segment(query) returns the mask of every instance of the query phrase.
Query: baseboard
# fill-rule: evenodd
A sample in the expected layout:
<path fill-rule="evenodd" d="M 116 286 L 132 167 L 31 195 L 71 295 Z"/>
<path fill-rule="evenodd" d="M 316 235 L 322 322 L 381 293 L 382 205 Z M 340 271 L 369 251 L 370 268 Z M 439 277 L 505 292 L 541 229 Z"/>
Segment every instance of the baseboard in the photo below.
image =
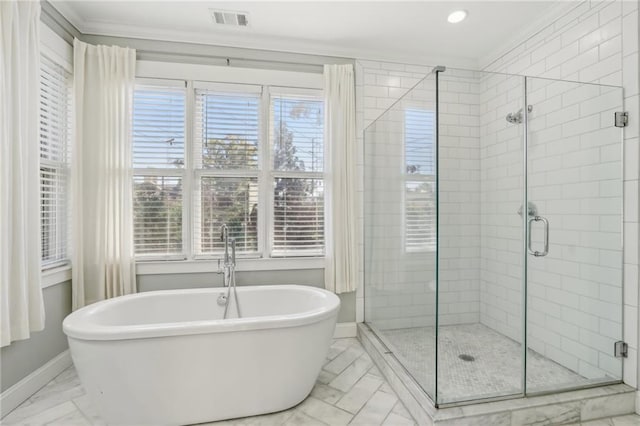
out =
<path fill-rule="evenodd" d="M 0 394 L 0 418 L 5 416 L 29 398 L 67 368 L 73 364 L 68 349 L 58 355 L 42 366 Z"/>
<path fill-rule="evenodd" d="M 333 338 L 341 338 L 356 337 L 357 333 L 357 326 L 355 322 L 345 322 L 341 323 L 337 323 L 335 329 Z"/>

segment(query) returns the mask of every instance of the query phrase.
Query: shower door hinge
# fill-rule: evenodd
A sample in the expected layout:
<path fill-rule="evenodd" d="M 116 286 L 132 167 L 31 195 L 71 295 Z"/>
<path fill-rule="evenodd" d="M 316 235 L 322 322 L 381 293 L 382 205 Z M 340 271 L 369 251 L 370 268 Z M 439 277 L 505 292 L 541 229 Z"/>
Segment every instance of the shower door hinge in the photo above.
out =
<path fill-rule="evenodd" d="M 615 112 L 615 127 L 626 127 L 628 123 L 628 112 Z"/>
<path fill-rule="evenodd" d="M 615 357 L 619 357 L 626 358 L 628 355 L 628 344 L 622 341 L 618 341 L 614 343 L 614 355 Z"/>

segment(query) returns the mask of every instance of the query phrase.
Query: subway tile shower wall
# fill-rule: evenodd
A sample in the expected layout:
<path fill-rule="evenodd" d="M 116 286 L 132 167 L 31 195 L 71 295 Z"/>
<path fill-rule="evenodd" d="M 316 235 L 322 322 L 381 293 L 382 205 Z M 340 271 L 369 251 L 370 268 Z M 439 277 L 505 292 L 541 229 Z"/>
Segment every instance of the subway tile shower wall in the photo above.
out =
<path fill-rule="evenodd" d="M 638 108 L 638 1 L 583 1 L 519 45 L 483 61 L 483 70 L 624 86 L 624 108 L 630 113 L 630 122 L 624 133 L 624 188 L 622 194 L 615 182 L 620 176 L 619 140 L 612 140 L 610 126 L 619 99 L 614 90 L 575 90 L 575 85 L 530 79 L 529 102 L 532 106 L 529 155 L 530 199 L 554 221 L 550 250 L 563 252 L 562 261 L 540 262 L 530 259 L 529 304 L 530 311 L 529 342 L 533 349 L 588 377 L 611 372 L 612 342 L 609 327 L 617 327 L 624 314 L 624 340 L 630 344 L 629 356 L 624 363 L 624 381 L 633 386 L 637 384 L 638 252 Z M 522 79 L 499 76 L 453 74 L 447 70 L 441 84 L 441 245 L 442 318 L 447 325 L 478 321 L 518 341 L 522 334 L 522 220 L 516 213 L 522 198 L 522 128 L 505 122 L 505 115 L 522 107 Z M 398 328 L 433 324 L 433 257 L 426 254 L 422 262 L 381 278 L 396 283 L 367 293 L 367 309 L 373 308 L 379 327 Z M 362 131 L 433 68 L 362 60 L 356 62 L 357 126 Z M 600 182 L 597 188 L 587 182 L 576 181 L 576 170 L 609 176 L 609 182 Z M 619 202 L 624 193 L 624 259 L 616 249 L 620 229 Z M 387 252 L 375 253 L 392 261 L 399 252 L 390 247 Z M 401 213 L 390 209 L 387 223 L 391 226 Z M 588 115 L 596 109 L 607 110 L 597 121 Z M 620 263 L 624 263 L 624 287 L 620 289 Z M 571 215 L 574 203 L 580 204 L 580 215 Z M 359 168 L 363 171 L 365 151 L 361 151 Z M 583 244 L 569 244 L 580 233 Z M 356 303 L 363 306 L 363 293 L 361 288 Z M 385 152 L 389 159 L 401 150 Z M 623 313 L 620 306 L 621 291 L 624 295 Z M 558 96 L 547 96 L 553 90 Z"/>
<path fill-rule="evenodd" d="M 488 60 L 485 70 L 623 86 L 625 108 L 632 118 L 624 133 L 624 259 L 619 259 L 621 189 L 619 185 L 621 171 L 618 132 L 612 133 L 613 111 L 620 108 L 620 95 L 614 90 L 576 90 L 574 85 L 533 80 L 528 103 L 533 105 L 530 121 L 530 200 L 535 200 L 540 210 L 544 209 L 554 222 L 551 250 L 561 250 L 563 262 L 539 262 L 530 259 L 529 290 L 529 343 L 533 349 L 588 377 L 610 372 L 612 360 L 612 328 L 620 328 L 621 312 L 620 263 L 624 261 L 624 340 L 630 344 L 629 356 L 624 363 L 624 381 L 633 386 L 637 384 L 638 227 L 638 1 L 586 1 L 578 4 L 564 15 L 527 40 L 494 60 Z M 482 322 L 495 328 L 500 327 L 498 319 L 507 314 L 509 303 L 503 300 L 499 304 L 488 298 L 482 302 Z M 483 249 L 483 286 L 496 291 L 498 285 L 508 286 L 508 278 L 493 279 L 499 270 L 490 262 L 491 252 Z M 580 170 L 587 176 L 591 170 L 601 180 L 606 174 L 612 180 L 600 182 L 598 189 L 588 182 L 576 181 L 575 173 Z M 511 321 L 501 327 L 514 331 L 521 323 L 511 316 Z M 611 107 L 599 120 L 590 116 L 589 112 Z M 568 215 L 572 203 L 580 203 L 580 215 Z M 571 246 L 570 242 L 578 233 L 583 245 Z M 482 137 L 483 148 L 490 148 L 489 139 Z M 551 90 L 558 96 L 546 96 Z M 481 94 L 484 103 L 491 101 Z"/>

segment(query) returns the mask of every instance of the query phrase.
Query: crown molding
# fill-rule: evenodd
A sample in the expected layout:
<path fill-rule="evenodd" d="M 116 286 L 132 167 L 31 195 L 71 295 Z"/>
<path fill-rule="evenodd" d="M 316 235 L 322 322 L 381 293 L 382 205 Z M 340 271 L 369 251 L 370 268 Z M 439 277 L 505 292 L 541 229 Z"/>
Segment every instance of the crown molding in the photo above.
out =
<path fill-rule="evenodd" d="M 91 21 L 85 23 L 82 28 L 82 33 L 99 36 L 112 36 L 170 42 L 177 42 L 210 45 L 225 47 L 251 49 L 299 54 L 316 55 L 333 57 L 352 58 L 390 62 L 399 62 L 420 65 L 426 65 L 438 62 L 452 67 L 467 68 L 477 68 L 477 61 L 471 59 L 452 56 L 425 57 L 419 57 L 413 52 L 398 50 L 391 51 L 376 49 L 356 49 L 305 40 L 297 40 L 275 37 L 250 38 L 234 33 L 225 34 L 223 39 L 219 34 L 209 34 L 200 32 L 138 26 L 134 27 L 118 24 L 103 22 Z"/>
<path fill-rule="evenodd" d="M 552 7 L 544 14 L 530 24 L 508 41 L 494 49 L 488 54 L 478 60 L 479 70 L 484 70 L 498 60 L 530 39 L 534 36 L 548 27 L 553 25 L 559 19 L 574 9 L 585 3 L 589 3 L 590 0 L 558 0 L 556 4 Z"/>
<path fill-rule="evenodd" d="M 266 51 L 358 59 L 393 62 L 415 65 L 427 65 L 435 63 L 442 63 L 451 67 L 475 69 L 478 65 L 477 61 L 472 59 L 453 56 L 429 56 L 419 57 L 413 52 L 399 50 L 361 49 L 354 49 L 341 46 L 304 40 L 295 40 L 278 37 L 256 37 L 250 39 L 241 34 L 231 31 L 224 35 L 171 29 L 148 26 L 130 26 L 111 22 L 97 21 L 85 21 L 73 8 L 71 2 L 50 1 L 52 6 L 83 35 L 152 40 L 160 42 L 177 42 L 234 48 L 253 49 Z"/>
<path fill-rule="evenodd" d="M 81 33 L 85 32 L 83 28 L 84 19 L 73 9 L 70 2 L 50 0 L 40 0 L 43 5 L 46 3 L 55 9 L 66 21 L 72 25 Z"/>

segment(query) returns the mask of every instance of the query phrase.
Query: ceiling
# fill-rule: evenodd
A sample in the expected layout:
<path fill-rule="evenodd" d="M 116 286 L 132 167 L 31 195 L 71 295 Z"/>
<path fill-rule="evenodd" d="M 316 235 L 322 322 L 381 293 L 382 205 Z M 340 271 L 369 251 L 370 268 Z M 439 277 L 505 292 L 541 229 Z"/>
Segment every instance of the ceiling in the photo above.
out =
<path fill-rule="evenodd" d="M 547 21 L 551 13 L 558 8 L 558 1 L 395 1 L 252 1 L 77 1 L 50 0 L 52 4 L 83 33 L 202 43 L 229 46 L 385 60 L 400 60 L 411 63 L 462 62 L 477 62 L 498 49 L 506 47 L 524 33 Z M 209 12 L 209 8 L 249 12 L 249 27 L 245 28 L 214 25 Z M 458 24 L 448 24 L 447 15 L 456 8 L 469 11 L 468 19 Z"/>

